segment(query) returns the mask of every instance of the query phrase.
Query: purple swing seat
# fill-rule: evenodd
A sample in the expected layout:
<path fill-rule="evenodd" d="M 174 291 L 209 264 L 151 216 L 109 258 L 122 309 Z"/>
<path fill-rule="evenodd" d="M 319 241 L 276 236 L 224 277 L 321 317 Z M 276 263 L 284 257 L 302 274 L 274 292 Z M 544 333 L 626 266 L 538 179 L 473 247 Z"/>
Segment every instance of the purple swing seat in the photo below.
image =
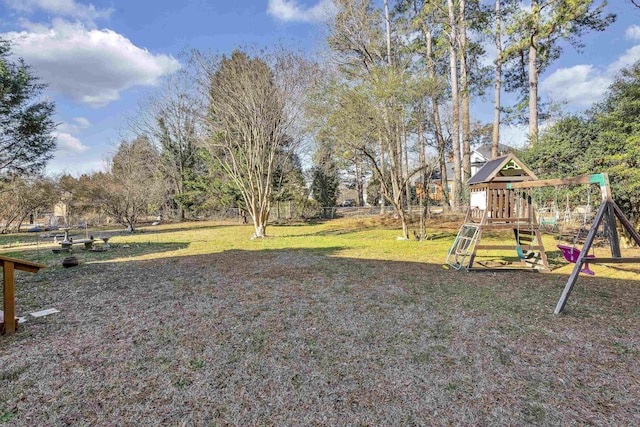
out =
<path fill-rule="evenodd" d="M 580 250 L 574 247 L 562 245 L 558 244 L 557 246 L 562 252 L 564 257 L 568 262 L 572 263 L 576 263 L 580 254 Z M 581 268 L 580 272 L 590 275 L 595 275 L 595 273 L 589 268 L 589 264 L 585 262 Z M 586 255 L 585 259 L 586 258 L 594 258 L 594 255 Z"/>

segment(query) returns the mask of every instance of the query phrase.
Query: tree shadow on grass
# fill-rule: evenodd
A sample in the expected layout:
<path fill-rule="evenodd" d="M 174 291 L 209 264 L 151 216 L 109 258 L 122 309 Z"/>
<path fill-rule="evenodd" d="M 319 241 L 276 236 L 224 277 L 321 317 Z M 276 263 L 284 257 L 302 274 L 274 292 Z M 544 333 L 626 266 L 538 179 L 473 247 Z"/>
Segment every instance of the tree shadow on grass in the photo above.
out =
<path fill-rule="evenodd" d="M 51 247 L 38 248 L 31 246 L 23 247 L 12 250 L 2 251 L 3 255 L 28 261 L 37 262 L 45 265 L 48 267 L 61 267 L 62 260 L 68 257 L 75 256 L 81 264 L 95 262 L 103 262 L 117 259 L 120 260 L 147 255 L 159 254 L 165 252 L 171 252 L 187 248 L 190 244 L 186 242 L 156 243 L 152 242 L 146 243 L 126 243 L 110 244 L 110 248 L 98 250 L 104 246 L 100 244 L 95 244 L 96 250 L 88 250 L 82 249 L 82 245 L 77 245 L 72 248 L 72 252 L 64 252 L 54 253 Z"/>
<path fill-rule="evenodd" d="M 190 222 L 188 223 L 175 223 L 163 224 L 159 226 L 154 226 L 150 225 L 138 227 L 134 233 L 128 233 L 124 231 L 118 235 L 125 236 L 134 236 L 158 234 L 181 232 L 185 232 L 199 230 L 224 228 L 240 226 L 246 226 L 246 224 L 230 223 L 220 223 L 212 224 L 211 222 L 205 223 Z"/>
<path fill-rule="evenodd" d="M 20 407 L 14 416 L 15 423 L 47 424 L 51 416 L 83 416 L 86 423 L 107 424 L 118 416 L 133 423 L 172 424 L 180 422 L 186 412 L 174 402 L 215 402 L 215 408 L 197 404 L 189 408 L 189 418 L 197 425 L 217 420 L 244 426 L 259 418 L 265 423 L 293 424 L 302 419 L 312 423 L 357 424 L 359 419 L 380 426 L 417 416 L 426 424 L 441 424 L 443 414 L 414 408 L 446 408 L 447 422 L 463 424 L 527 423 L 531 402 L 536 402 L 536 420 L 543 424 L 561 424 L 564 419 L 591 420 L 608 403 L 604 421 L 630 425 L 638 403 L 618 390 L 633 390 L 640 375 L 636 364 L 640 334 L 636 326 L 640 296 L 638 282 L 596 278 L 581 278 L 569 303 L 569 314 L 560 318 L 551 315 L 567 276 L 442 270 L 441 265 L 340 257 L 341 246 L 312 249 L 231 250 L 209 254 L 86 264 L 77 269 L 51 269 L 48 274 L 21 276 L 16 294 L 21 312 L 55 306 L 62 311 L 54 315 L 30 320 L 3 346 L 0 381 L 14 392 L 0 396 L 0 410 Z M 141 402 L 154 402 L 150 411 L 140 414 Z M 579 381 L 570 380 L 579 365 Z M 585 389 L 585 382 L 599 385 Z"/>
<path fill-rule="evenodd" d="M 508 316 L 524 313 L 531 315 L 550 315 L 567 280 L 567 275 L 555 274 L 523 275 L 521 270 L 505 271 L 480 271 L 468 272 L 443 269 L 441 264 L 342 257 L 340 253 L 351 248 L 344 246 L 305 248 L 246 250 L 235 249 L 209 254 L 182 256 L 171 252 L 189 247 L 187 242 L 166 244 L 133 244 L 100 253 L 77 253 L 81 265 L 76 269 L 64 269 L 60 267 L 61 256 L 55 258 L 54 268 L 42 270 L 54 280 L 59 275 L 72 282 L 87 275 L 98 277 L 103 270 L 108 271 L 113 283 L 124 280 L 142 288 L 149 277 L 189 284 L 200 283 L 205 287 L 217 283 L 234 283 L 262 288 L 267 283 L 277 286 L 284 285 L 326 282 L 329 288 L 337 285 L 366 292 L 376 292 L 388 285 L 405 287 L 445 298 L 440 304 L 456 306 L 449 300 L 464 301 L 464 308 Z M 580 275 L 574 293 L 569 301 L 567 312 L 571 317 L 573 309 L 579 317 L 604 311 L 612 315 L 628 312 L 635 313 L 640 307 L 640 288 L 637 281 Z M 142 255 L 161 255 L 148 260 L 137 259 Z M 580 303 L 572 304 L 572 299 L 580 299 Z M 489 294 L 488 298 L 474 298 Z M 606 300 L 601 299 L 604 294 L 608 295 Z"/>

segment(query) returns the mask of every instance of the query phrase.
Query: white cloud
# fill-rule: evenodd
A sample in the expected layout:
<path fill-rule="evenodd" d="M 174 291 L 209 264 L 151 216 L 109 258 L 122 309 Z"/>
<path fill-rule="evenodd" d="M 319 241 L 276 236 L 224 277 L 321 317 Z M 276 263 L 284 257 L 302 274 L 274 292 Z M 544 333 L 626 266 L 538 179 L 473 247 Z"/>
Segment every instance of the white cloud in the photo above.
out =
<path fill-rule="evenodd" d="M 615 74 L 624 68 L 626 68 L 632 65 L 640 59 L 640 45 L 636 45 L 626 51 L 618 60 L 611 64 L 608 68 L 608 73 Z"/>
<path fill-rule="evenodd" d="M 110 8 L 108 9 L 97 9 L 91 4 L 87 5 L 78 3 L 74 0 L 5 0 L 7 6 L 19 12 L 28 13 L 32 13 L 38 11 L 42 11 L 60 17 L 70 18 L 82 21 L 86 23 L 92 23 L 96 20 L 101 19 L 108 19 L 114 10 Z"/>
<path fill-rule="evenodd" d="M 83 117 L 77 117 L 73 119 L 76 124 L 76 127 L 80 129 L 85 129 L 91 126 L 89 120 Z"/>
<path fill-rule="evenodd" d="M 523 148 L 528 146 L 528 125 L 518 125 L 508 126 L 502 125 L 500 129 L 500 143 L 501 143 L 514 148 Z"/>
<path fill-rule="evenodd" d="M 571 67 L 558 69 L 548 77 L 541 82 L 540 89 L 548 94 L 551 99 L 558 101 L 564 100 L 575 106 L 589 106 L 593 103 L 599 100 L 606 91 L 612 81 L 611 77 L 601 73 L 591 65 L 578 65 Z"/>
<path fill-rule="evenodd" d="M 626 29 L 625 34 L 625 38 L 628 40 L 640 40 L 640 26 L 638 25 L 632 25 Z"/>
<path fill-rule="evenodd" d="M 91 125 L 90 121 L 84 117 L 76 117 L 72 119 L 72 123 L 64 122 L 59 124 L 56 131 L 63 133 L 76 134 L 90 127 Z"/>
<path fill-rule="evenodd" d="M 47 165 L 46 172 L 50 175 L 54 175 L 69 174 L 73 176 L 78 177 L 84 174 L 89 174 L 100 171 L 103 172 L 108 170 L 107 162 L 100 160 L 88 160 L 78 161 L 78 159 L 68 155 L 61 155 L 59 152 Z"/>
<path fill-rule="evenodd" d="M 45 32 L 49 30 L 49 24 L 36 23 L 24 18 L 20 18 L 18 21 L 18 26 L 24 30 L 30 32 Z"/>
<path fill-rule="evenodd" d="M 111 30 L 88 29 L 83 23 L 68 23 L 57 18 L 47 30 L 14 32 L 1 34 L 2 38 L 14 40 L 13 52 L 24 58 L 38 76 L 54 91 L 82 103 L 98 107 L 120 98 L 120 92 L 137 85 L 147 86 L 156 84 L 162 76 L 173 73 L 180 68 L 179 62 L 168 55 L 155 55 L 134 45 L 130 40 Z"/>
<path fill-rule="evenodd" d="M 282 21 L 316 22 L 321 21 L 332 15 L 335 11 L 335 7 L 332 0 L 320 0 L 314 7 L 301 7 L 296 0 L 268 0 L 268 6 L 267 13 Z"/>
<path fill-rule="evenodd" d="M 56 131 L 51 134 L 57 138 L 58 146 L 58 151 L 70 154 L 75 154 L 85 152 L 90 148 L 83 144 L 80 140 L 69 133 Z"/>

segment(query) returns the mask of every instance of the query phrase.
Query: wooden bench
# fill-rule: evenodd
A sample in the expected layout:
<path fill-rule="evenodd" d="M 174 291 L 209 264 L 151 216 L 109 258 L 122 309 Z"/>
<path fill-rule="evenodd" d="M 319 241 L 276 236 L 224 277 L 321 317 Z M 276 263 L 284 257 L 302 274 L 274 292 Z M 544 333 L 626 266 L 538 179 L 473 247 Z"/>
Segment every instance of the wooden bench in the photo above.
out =
<path fill-rule="evenodd" d="M 20 270 L 35 273 L 46 266 L 41 264 L 17 259 L 4 256 L 0 256 L 0 264 L 3 268 L 3 281 L 4 321 L 1 330 L 2 334 L 9 334 L 15 332 L 16 328 L 15 309 L 15 293 L 14 270 Z"/>

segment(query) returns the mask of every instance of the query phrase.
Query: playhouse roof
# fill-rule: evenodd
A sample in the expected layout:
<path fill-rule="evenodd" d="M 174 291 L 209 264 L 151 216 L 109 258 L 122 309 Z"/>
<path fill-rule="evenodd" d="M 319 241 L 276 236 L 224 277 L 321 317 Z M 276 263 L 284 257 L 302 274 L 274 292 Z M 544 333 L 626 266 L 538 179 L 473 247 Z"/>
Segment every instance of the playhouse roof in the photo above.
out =
<path fill-rule="evenodd" d="M 496 158 L 487 162 L 474 176 L 469 179 L 468 184 L 470 185 L 494 182 L 517 182 L 533 180 L 537 180 L 535 174 L 518 159 L 512 152 L 504 156 Z"/>

